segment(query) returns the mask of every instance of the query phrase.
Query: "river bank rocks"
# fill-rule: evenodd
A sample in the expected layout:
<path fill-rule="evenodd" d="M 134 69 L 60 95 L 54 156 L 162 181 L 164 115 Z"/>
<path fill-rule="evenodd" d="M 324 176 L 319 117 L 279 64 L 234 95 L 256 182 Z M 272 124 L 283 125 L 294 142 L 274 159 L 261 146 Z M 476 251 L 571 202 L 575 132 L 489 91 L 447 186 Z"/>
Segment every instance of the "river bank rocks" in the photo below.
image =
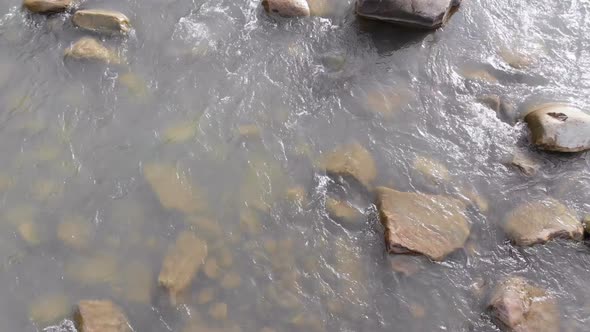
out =
<path fill-rule="evenodd" d="M 533 285 L 528 281 L 521 277 L 511 277 L 498 285 L 491 295 L 489 303 L 489 309 L 492 316 L 496 322 L 503 330 L 517 332 L 555 332 L 559 331 L 559 313 L 556 302 L 546 290 Z"/>
<path fill-rule="evenodd" d="M 381 222 L 385 230 L 385 239 L 388 252 L 395 254 L 420 254 L 437 261 L 443 260 L 447 255 L 456 250 L 463 247 L 470 233 L 471 226 L 465 215 L 467 206 L 463 201 L 445 196 L 403 192 L 384 187 L 378 187 L 376 191 L 377 197 L 377 205 Z"/>
<path fill-rule="evenodd" d="M 447 21 L 451 14 L 454 7 L 459 6 L 461 0 L 357 0 L 356 5 L 356 13 L 362 17 L 387 22 L 394 24 L 416 28 L 429 29 L 435 29 L 440 27 Z"/>
<path fill-rule="evenodd" d="M 561 203 L 551 198 L 543 201 L 526 203 L 517 207 L 510 212 L 507 216 L 503 226 L 507 235 L 515 245 L 527 246 L 544 243 L 555 238 L 563 238 L 577 240 L 582 240 L 584 229 L 582 223 L 577 218 L 574 212 Z"/>
<path fill-rule="evenodd" d="M 72 45 L 65 51 L 64 56 L 67 59 L 71 59 L 81 61 L 86 61 L 110 64 L 120 64 L 121 60 L 115 52 L 105 46 L 97 40 L 91 37 L 83 37 Z"/>
<path fill-rule="evenodd" d="M 78 302 L 75 318 L 76 325 L 81 332 L 132 332 L 133 330 L 130 325 L 127 318 L 120 307 L 110 301 L 104 300 L 86 300 Z"/>
<path fill-rule="evenodd" d="M 525 120 L 531 132 L 531 139 L 532 143 L 541 149 L 549 151 L 562 152 L 578 152 L 590 149 L 590 115 L 573 106 L 557 104 L 547 104 L 536 108 L 525 116 Z"/>
<path fill-rule="evenodd" d="M 118 33 L 123 34 L 128 33 L 131 29 L 130 21 L 126 15 L 116 11 L 96 9 L 85 9 L 76 11 L 72 18 L 72 22 L 77 26 L 81 28 L 92 32 L 106 34 L 116 34 Z"/>
<path fill-rule="evenodd" d="M 310 8 L 307 0 L 263 0 L 262 5 L 266 12 L 272 14 L 276 14 L 280 16 L 287 17 L 301 17 L 310 16 Z"/>
<path fill-rule="evenodd" d="M 67 11 L 72 5 L 74 0 L 24 0 L 23 5 L 26 9 L 33 13 L 42 14 L 52 14 Z"/>

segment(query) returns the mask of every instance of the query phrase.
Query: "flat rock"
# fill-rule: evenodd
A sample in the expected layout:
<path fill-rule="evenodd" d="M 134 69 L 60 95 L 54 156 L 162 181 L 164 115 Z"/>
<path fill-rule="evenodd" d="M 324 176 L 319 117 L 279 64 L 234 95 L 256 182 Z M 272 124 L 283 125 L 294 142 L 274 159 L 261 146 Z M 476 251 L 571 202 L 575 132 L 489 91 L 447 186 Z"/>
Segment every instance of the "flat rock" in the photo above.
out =
<path fill-rule="evenodd" d="M 517 332 L 555 332 L 559 331 L 559 314 L 556 302 L 545 290 L 535 286 L 523 278 L 519 277 L 510 277 L 499 285 L 495 289 L 490 299 L 489 308 L 495 320 L 503 330 Z"/>
<path fill-rule="evenodd" d="M 421 254 L 437 261 L 443 260 L 447 255 L 456 250 L 463 247 L 470 233 L 470 224 L 465 216 L 466 208 L 466 203 L 454 198 L 438 195 L 431 195 L 420 193 L 406 193 L 379 186 L 376 190 L 377 196 L 377 205 L 382 223 L 385 229 L 385 241 L 389 253 L 410 254 Z"/>
<path fill-rule="evenodd" d="M 443 25 L 451 15 L 452 9 L 460 4 L 460 0 L 357 0 L 356 5 L 356 11 L 358 15 L 366 18 L 379 20 L 399 25 L 428 29 L 435 29 Z"/>
<path fill-rule="evenodd" d="M 191 183 L 189 179 L 181 174 L 174 165 L 153 163 L 145 165 L 143 171 L 145 178 L 158 198 L 162 206 L 167 209 L 171 209 L 180 211 L 190 215 L 195 213 L 204 209 L 205 205 L 203 195 Z"/>
<path fill-rule="evenodd" d="M 110 64 L 120 64 L 120 59 L 116 53 L 106 47 L 97 40 L 90 37 L 83 37 L 65 51 L 65 57 L 77 60 L 100 62 Z"/>
<path fill-rule="evenodd" d="M 23 5 L 26 9 L 34 13 L 45 14 L 50 14 L 62 12 L 67 10 L 72 4 L 74 0 L 24 0 Z"/>
<path fill-rule="evenodd" d="M 75 319 L 79 332 L 134 332 L 121 308 L 112 302 L 107 300 L 85 300 L 78 303 Z"/>
<path fill-rule="evenodd" d="M 509 213 L 505 221 L 504 226 L 505 231 L 510 239 L 517 245 L 527 246 L 546 242 L 555 238 L 564 238 L 577 240 L 581 240 L 583 236 L 583 225 L 576 217 L 575 213 L 561 203 L 551 198 L 543 201 L 526 203 L 517 207 Z"/>
<path fill-rule="evenodd" d="M 590 149 L 590 115 L 572 106 L 556 104 L 547 104 L 539 107 L 526 115 L 525 120 L 531 132 L 531 137 L 532 143 L 541 149 L 549 151 L 564 152 L 578 152 Z"/>
<path fill-rule="evenodd" d="M 273 14 L 277 14 L 284 17 L 299 17 L 310 16 L 310 8 L 306 0 L 263 0 L 262 5 L 267 12 Z"/>
<path fill-rule="evenodd" d="M 131 26 L 128 17 L 120 12 L 107 10 L 95 9 L 85 9 L 76 11 L 72 18 L 72 22 L 77 26 L 83 29 L 98 33 L 110 34 L 121 33 L 126 33 L 131 30 Z"/>
<path fill-rule="evenodd" d="M 368 188 L 375 179 L 377 175 L 377 170 L 374 159 L 369 151 L 368 151 L 358 143 L 352 144 L 338 148 L 332 152 L 323 160 L 322 165 L 328 175 L 350 177 L 355 179 L 364 186 Z"/>

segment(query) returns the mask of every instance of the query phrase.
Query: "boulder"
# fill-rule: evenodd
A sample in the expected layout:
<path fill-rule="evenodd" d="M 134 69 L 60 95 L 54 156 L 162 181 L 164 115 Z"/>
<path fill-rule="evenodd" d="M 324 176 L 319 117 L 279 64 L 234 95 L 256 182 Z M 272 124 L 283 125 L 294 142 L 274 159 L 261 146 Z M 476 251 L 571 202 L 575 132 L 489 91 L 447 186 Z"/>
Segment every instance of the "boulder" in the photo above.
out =
<path fill-rule="evenodd" d="M 75 316 L 75 321 L 79 331 L 84 332 L 132 332 L 133 330 L 121 308 L 112 302 L 107 300 L 85 300 L 79 302 Z"/>
<path fill-rule="evenodd" d="M 356 11 L 359 16 L 405 26 L 427 29 L 435 29 L 443 25 L 451 15 L 452 9 L 460 4 L 460 0 L 357 0 L 356 5 Z"/>
<path fill-rule="evenodd" d="M 363 185 L 368 188 L 375 179 L 377 174 L 375 162 L 369 151 L 368 151 L 358 143 L 352 144 L 338 148 L 332 152 L 322 161 L 322 165 L 328 175 L 337 176 L 341 176 L 353 178 Z"/>
<path fill-rule="evenodd" d="M 494 319 L 501 328 L 508 331 L 519 332 L 555 332 L 559 331 L 559 315 L 556 302 L 545 290 L 533 285 L 523 278 L 519 277 L 510 277 L 495 288 L 490 298 L 489 309 Z"/>
<path fill-rule="evenodd" d="M 121 61 L 117 54 L 113 51 L 109 49 L 95 39 L 90 37 L 83 37 L 65 51 L 65 59 L 69 58 L 77 60 L 100 62 L 110 64 L 119 64 Z"/>
<path fill-rule="evenodd" d="M 307 0 L 263 0 L 262 5 L 267 12 L 273 14 L 277 14 L 284 17 L 299 17 L 310 16 L 310 9 Z"/>
<path fill-rule="evenodd" d="M 72 4 L 74 0 L 24 0 L 23 5 L 26 9 L 34 13 L 45 14 L 50 14 L 62 12 L 66 11 Z"/>
<path fill-rule="evenodd" d="M 127 33 L 132 29 L 128 17 L 121 13 L 116 11 L 94 9 L 85 9 L 76 11 L 72 18 L 72 22 L 77 26 L 83 29 L 98 33 L 110 34 L 123 33 Z"/>
<path fill-rule="evenodd" d="M 377 204 L 381 222 L 385 229 L 385 239 L 388 253 L 411 254 L 421 254 L 434 260 L 441 261 L 449 254 L 455 250 L 463 247 L 470 233 L 470 224 L 465 215 L 467 205 L 463 201 L 450 197 L 439 195 L 431 195 L 420 193 L 413 193 L 401 192 L 380 186 L 376 189 L 377 197 Z"/>
<path fill-rule="evenodd" d="M 532 143 L 541 149 L 549 151 L 562 152 L 578 152 L 590 149 L 590 115 L 572 106 L 557 104 L 547 104 L 539 107 L 526 115 L 525 120 L 531 132 L 531 137 Z"/>
<path fill-rule="evenodd" d="M 547 199 L 543 201 L 526 203 L 515 208 L 508 215 L 504 223 L 504 230 L 515 245 L 527 246 L 546 242 L 555 238 L 565 238 L 577 240 L 581 240 L 583 236 L 583 225 L 576 217 L 575 213 L 559 202 L 553 199 Z"/>

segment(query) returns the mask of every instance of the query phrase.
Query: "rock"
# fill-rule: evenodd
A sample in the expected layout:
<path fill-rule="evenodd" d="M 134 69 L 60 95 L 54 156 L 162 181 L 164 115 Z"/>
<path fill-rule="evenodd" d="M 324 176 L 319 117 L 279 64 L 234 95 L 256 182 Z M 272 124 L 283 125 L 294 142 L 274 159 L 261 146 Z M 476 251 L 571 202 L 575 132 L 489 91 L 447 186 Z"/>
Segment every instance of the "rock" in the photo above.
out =
<path fill-rule="evenodd" d="M 506 48 L 502 48 L 499 52 L 500 57 L 511 67 L 515 69 L 524 69 L 530 66 L 533 62 L 531 57 L 517 50 Z"/>
<path fill-rule="evenodd" d="M 43 329 L 42 332 L 78 332 L 75 327 L 75 325 L 72 321 L 65 319 L 58 325 L 53 326 L 49 326 Z"/>
<path fill-rule="evenodd" d="M 555 104 L 548 104 L 540 107 L 526 115 L 525 120 L 531 132 L 531 137 L 532 143 L 541 149 L 549 151 L 564 152 L 578 152 L 590 149 L 590 115 L 572 106 Z"/>
<path fill-rule="evenodd" d="M 66 11 L 72 4 L 74 0 L 24 0 L 23 4 L 25 8 L 34 13 L 45 14 L 50 14 L 62 12 Z"/>
<path fill-rule="evenodd" d="M 69 58 L 77 60 L 99 62 L 109 64 L 120 64 L 121 60 L 115 52 L 107 48 L 94 38 L 88 37 L 83 37 L 65 51 L 65 59 Z"/>
<path fill-rule="evenodd" d="M 486 82 L 490 84 L 494 84 L 498 82 L 498 79 L 491 73 L 487 70 L 482 68 L 466 68 L 462 70 L 462 75 L 465 79 L 475 81 Z"/>
<path fill-rule="evenodd" d="M 375 179 L 377 175 L 377 170 L 374 159 L 369 151 L 368 151 L 358 143 L 352 144 L 338 148 L 331 153 L 323 160 L 322 165 L 328 175 L 350 177 L 356 180 L 367 188 L 369 188 L 371 184 Z"/>
<path fill-rule="evenodd" d="M 41 244 L 41 240 L 39 236 L 39 232 L 36 223 L 32 222 L 26 222 L 18 225 L 18 232 L 21 238 L 30 246 L 36 246 Z"/>
<path fill-rule="evenodd" d="M 117 259 L 114 255 L 101 253 L 103 254 L 95 254 L 94 256 L 86 257 L 80 257 L 72 261 L 67 262 L 65 269 L 65 276 L 69 279 L 73 280 L 83 285 L 92 285 L 112 282 L 119 273 L 119 268 Z"/>
<path fill-rule="evenodd" d="M 500 96 L 496 95 L 485 95 L 478 98 L 477 101 L 482 104 L 486 106 L 495 112 L 497 118 L 507 123 L 512 124 L 515 122 L 516 116 L 514 108 L 507 104 Z"/>
<path fill-rule="evenodd" d="M 423 156 L 419 156 L 414 159 L 413 165 L 415 170 L 421 174 L 430 182 L 434 184 L 439 184 L 450 181 L 450 175 L 447 167 L 443 164 L 435 160 Z"/>
<path fill-rule="evenodd" d="M 162 136 L 164 141 L 167 143 L 183 143 L 192 139 L 196 135 L 197 131 L 197 124 L 193 121 L 188 121 L 186 122 L 177 124 L 170 127 L 165 130 Z"/>
<path fill-rule="evenodd" d="M 234 289 L 240 286 L 241 282 L 241 280 L 240 275 L 235 272 L 230 272 L 226 274 L 225 274 L 223 278 L 221 280 L 220 284 L 223 289 Z"/>
<path fill-rule="evenodd" d="M 212 288 L 206 288 L 202 290 L 198 293 L 197 299 L 197 303 L 201 305 L 206 304 L 212 301 L 215 297 L 215 290 Z"/>
<path fill-rule="evenodd" d="M 67 246 L 77 249 L 81 249 L 87 247 L 90 241 L 92 231 L 88 222 L 81 217 L 69 217 L 59 223 L 57 230 L 57 235 L 60 240 Z"/>
<path fill-rule="evenodd" d="M 328 198 L 326 201 L 326 208 L 331 218 L 332 218 L 347 228 L 358 228 L 362 223 L 364 215 L 355 208 L 351 206 L 345 202 L 337 200 L 333 198 Z"/>
<path fill-rule="evenodd" d="M 175 166 L 167 164 L 146 164 L 143 170 L 144 176 L 164 208 L 176 210 L 183 212 L 189 215 L 193 214 L 206 208 L 201 193 L 195 188 L 191 184 L 188 178 L 179 173 Z"/>
<path fill-rule="evenodd" d="M 555 238 L 565 238 L 577 240 L 581 240 L 583 236 L 583 225 L 577 218 L 575 213 L 559 202 L 550 198 L 543 201 L 537 202 L 526 203 L 517 207 L 509 213 L 505 221 L 504 226 L 505 231 L 510 239 L 517 245 L 526 246 L 543 243 Z"/>
<path fill-rule="evenodd" d="M 520 277 L 510 277 L 499 285 L 495 289 L 491 297 L 489 308 L 494 318 L 503 329 L 516 332 L 556 332 L 560 330 L 559 325 L 559 315 L 556 302 L 553 297 L 545 290 L 531 284 L 526 280 Z"/>
<path fill-rule="evenodd" d="M 310 16 L 310 9 L 307 0 L 263 0 L 262 5 L 267 13 L 274 13 L 284 17 L 299 17 Z"/>
<path fill-rule="evenodd" d="M 214 304 L 210 307 L 208 314 L 214 319 L 217 320 L 226 320 L 227 318 L 228 313 L 227 304 L 226 304 L 222 302 L 219 302 Z"/>
<path fill-rule="evenodd" d="M 430 195 L 419 193 L 406 193 L 383 187 L 379 187 L 376 191 L 377 195 L 377 205 L 382 223 L 385 229 L 385 239 L 387 248 L 390 253 L 409 254 L 421 254 L 438 261 L 443 260 L 449 253 L 463 247 L 470 233 L 470 225 L 465 215 L 467 204 L 457 199 L 440 195 Z"/>
<path fill-rule="evenodd" d="M 583 223 L 584 229 L 586 234 L 590 234 L 590 215 L 586 215 L 583 219 Z"/>
<path fill-rule="evenodd" d="M 96 9 L 85 9 L 76 11 L 72 18 L 73 24 L 83 29 L 98 33 L 110 34 L 123 33 L 127 33 L 132 29 L 128 18 L 122 13 L 115 11 Z"/>
<path fill-rule="evenodd" d="M 42 325 L 53 324 L 64 318 L 70 314 L 71 304 L 66 296 L 62 294 L 46 294 L 34 300 L 29 309 L 29 318 L 36 323 Z"/>
<path fill-rule="evenodd" d="M 133 332 L 132 328 L 129 324 L 127 318 L 120 307 L 108 300 L 85 300 L 79 302 L 75 316 L 76 325 L 81 332 Z"/>
<path fill-rule="evenodd" d="M 536 174 L 540 168 L 539 163 L 526 153 L 520 150 L 515 150 L 511 161 L 511 165 L 512 165 L 519 169 L 522 173 L 528 176 L 532 176 Z"/>
<path fill-rule="evenodd" d="M 356 11 L 359 16 L 371 19 L 374 19 L 404 26 L 428 29 L 435 29 L 443 25 L 448 19 L 452 13 L 452 9 L 460 4 L 460 0 L 357 0 L 356 5 Z"/>
<path fill-rule="evenodd" d="M 172 303 L 176 304 L 177 296 L 188 287 L 197 273 L 200 267 L 204 262 L 207 256 L 207 243 L 199 238 L 193 233 L 188 231 L 183 231 L 178 237 L 174 245 L 170 247 L 162 265 L 158 280 L 160 285 L 168 289 Z"/>

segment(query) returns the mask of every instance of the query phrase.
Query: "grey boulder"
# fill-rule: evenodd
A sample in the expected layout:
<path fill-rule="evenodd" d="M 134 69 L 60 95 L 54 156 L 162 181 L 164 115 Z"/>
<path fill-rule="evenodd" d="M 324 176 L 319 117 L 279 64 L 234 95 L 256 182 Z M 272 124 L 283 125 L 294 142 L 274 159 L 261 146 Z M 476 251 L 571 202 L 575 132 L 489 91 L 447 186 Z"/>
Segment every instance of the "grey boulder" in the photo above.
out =
<path fill-rule="evenodd" d="M 276 14 L 280 16 L 287 17 L 301 17 L 310 16 L 310 8 L 307 0 L 263 0 L 262 5 L 266 12 L 270 14 Z"/>
<path fill-rule="evenodd" d="M 388 22 L 399 25 L 428 29 L 435 29 L 443 25 L 448 19 L 452 13 L 452 9 L 460 4 L 461 0 L 357 0 L 356 7 L 357 14 L 362 17 Z"/>
<path fill-rule="evenodd" d="M 541 149 L 549 151 L 562 152 L 578 152 L 590 149 L 590 115 L 572 106 L 559 104 L 548 104 L 537 108 L 526 115 L 525 120 L 531 132 L 531 137 L 532 143 Z"/>

